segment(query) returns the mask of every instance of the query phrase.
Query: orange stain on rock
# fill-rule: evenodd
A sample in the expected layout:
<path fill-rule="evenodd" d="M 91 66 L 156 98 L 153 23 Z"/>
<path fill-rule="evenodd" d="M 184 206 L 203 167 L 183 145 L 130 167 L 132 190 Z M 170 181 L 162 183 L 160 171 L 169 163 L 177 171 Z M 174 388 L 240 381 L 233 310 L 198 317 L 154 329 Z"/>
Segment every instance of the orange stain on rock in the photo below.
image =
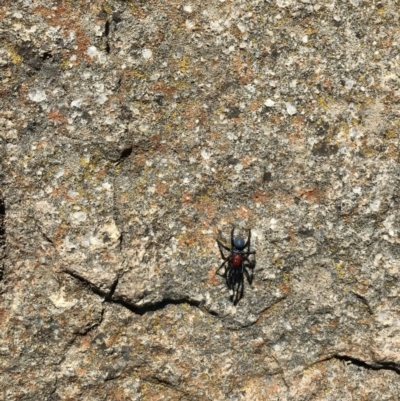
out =
<path fill-rule="evenodd" d="M 255 99 L 251 102 L 251 103 L 249 107 L 251 111 L 256 111 L 261 107 L 262 103 L 262 101 Z"/>
<path fill-rule="evenodd" d="M 67 118 L 59 111 L 57 110 L 53 110 L 48 113 L 48 118 L 51 120 L 58 122 L 63 123 L 63 124 L 67 122 Z"/>
<path fill-rule="evenodd" d="M 77 55 L 89 62 L 91 61 L 91 57 L 86 54 L 87 48 L 89 44 L 90 40 L 84 33 L 81 27 L 79 15 L 73 9 L 70 4 L 64 2 L 57 5 L 55 9 L 41 6 L 35 8 L 33 12 L 41 15 L 46 19 L 48 24 L 55 27 L 60 27 L 65 37 L 69 36 L 71 32 L 75 33 L 76 44 L 77 48 L 76 51 Z M 79 6 L 82 7 L 83 3 Z"/>
<path fill-rule="evenodd" d="M 280 292 L 281 290 L 282 295 L 286 297 L 287 296 L 291 293 L 291 286 L 288 284 L 284 283 L 279 286 Z"/>
<path fill-rule="evenodd" d="M 168 190 L 168 185 L 165 183 L 160 183 L 156 185 L 155 190 L 158 195 L 164 195 Z"/>
<path fill-rule="evenodd" d="M 281 115 L 277 114 L 270 114 L 269 117 L 269 119 L 272 123 L 277 125 L 281 123 L 283 119 L 283 117 Z"/>
<path fill-rule="evenodd" d="M 250 217 L 252 213 L 250 209 L 246 208 L 243 206 L 240 207 L 234 211 L 234 213 L 237 217 L 241 219 L 246 220 Z"/>
<path fill-rule="evenodd" d="M 220 284 L 220 281 L 217 279 L 216 274 L 216 270 L 217 269 L 213 268 L 208 271 L 208 279 L 207 284 L 211 286 L 216 286 Z"/>
<path fill-rule="evenodd" d="M 246 167 L 250 166 L 254 159 L 252 158 L 254 157 L 247 156 L 241 159 L 241 164 L 245 167 Z"/>
<path fill-rule="evenodd" d="M 297 191 L 296 193 L 297 197 L 305 199 L 310 202 L 313 203 L 319 203 L 320 199 L 323 197 L 323 193 L 320 189 L 316 188 L 312 188 L 310 189 L 306 189 Z"/>
<path fill-rule="evenodd" d="M 288 232 L 290 238 L 290 242 L 292 243 L 296 243 L 297 241 L 296 236 L 293 230 L 289 229 Z"/>
<path fill-rule="evenodd" d="M 260 191 L 262 190 L 258 190 L 260 189 L 256 190 L 254 194 L 252 199 L 254 203 L 258 203 L 259 204 L 264 203 L 268 200 L 269 196 L 267 193 Z"/>
<path fill-rule="evenodd" d="M 193 202 L 193 198 L 192 194 L 188 193 L 184 193 L 181 198 L 181 203 L 186 205 L 194 203 Z"/>
<path fill-rule="evenodd" d="M 10 314 L 6 309 L 2 308 L 0 308 L 0 327 L 2 327 L 8 320 L 8 318 Z"/>
<path fill-rule="evenodd" d="M 168 96 L 169 96 L 173 95 L 176 91 L 177 89 L 174 87 L 169 86 L 165 84 L 166 83 L 160 81 L 155 83 L 152 88 L 154 91 L 158 91 L 163 93 Z"/>

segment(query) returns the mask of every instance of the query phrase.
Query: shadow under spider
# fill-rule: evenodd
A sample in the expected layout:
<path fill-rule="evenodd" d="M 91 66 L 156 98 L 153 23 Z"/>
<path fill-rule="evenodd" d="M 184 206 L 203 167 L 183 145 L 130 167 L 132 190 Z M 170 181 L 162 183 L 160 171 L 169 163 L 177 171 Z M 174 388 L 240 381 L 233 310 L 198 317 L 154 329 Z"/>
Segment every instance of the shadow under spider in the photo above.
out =
<path fill-rule="evenodd" d="M 254 278 L 254 270 L 256 265 L 255 252 L 250 250 L 251 238 L 251 231 L 249 228 L 249 234 L 246 243 L 242 236 L 234 237 L 234 226 L 231 232 L 231 249 L 223 244 L 217 239 L 218 246 L 220 251 L 223 262 L 215 273 L 225 278 L 228 289 L 232 291 L 231 300 L 235 306 L 243 296 L 244 292 L 244 276 L 246 276 L 247 282 L 251 285 Z M 219 270 L 225 266 L 225 273 L 220 275 Z M 224 256 L 224 250 L 229 252 L 228 256 Z M 249 257 L 253 255 L 251 259 Z"/>

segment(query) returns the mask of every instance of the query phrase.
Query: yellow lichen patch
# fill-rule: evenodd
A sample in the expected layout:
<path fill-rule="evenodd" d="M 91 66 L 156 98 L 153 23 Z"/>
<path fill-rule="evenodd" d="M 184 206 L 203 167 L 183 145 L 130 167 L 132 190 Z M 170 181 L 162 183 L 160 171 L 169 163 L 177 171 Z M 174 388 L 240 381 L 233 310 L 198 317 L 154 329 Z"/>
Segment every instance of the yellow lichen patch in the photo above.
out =
<path fill-rule="evenodd" d="M 326 110 L 327 108 L 328 110 L 328 105 L 326 99 L 323 97 L 319 97 L 318 99 L 317 97 L 317 102 L 320 106 L 321 107 Z"/>
<path fill-rule="evenodd" d="M 108 14 L 106 15 L 110 15 L 112 12 L 110 5 L 106 3 L 104 3 L 103 6 L 104 11 Z"/>
<path fill-rule="evenodd" d="M 13 64 L 17 65 L 21 64 L 23 60 L 21 56 L 18 53 L 13 46 L 10 45 L 3 42 L 4 47 L 5 47 L 10 55 Z"/>
<path fill-rule="evenodd" d="M 183 74 L 187 73 L 188 70 L 190 65 L 190 58 L 187 56 L 183 56 L 180 60 L 180 70 Z"/>
<path fill-rule="evenodd" d="M 386 8 L 383 6 L 377 9 L 377 11 L 378 15 L 382 16 L 386 11 Z"/>
<path fill-rule="evenodd" d="M 371 147 L 364 147 L 362 150 L 363 153 L 365 157 L 371 157 L 375 155 L 377 153 L 376 150 Z"/>
<path fill-rule="evenodd" d="M 307 35 L 311 35 L 316 32 L 315 31 L 312 27 L 311 27 L 309 27 L 306 29 L 306 33 Z"/>
<path fill-rule="evenodd" d="M 387 139 L 391 139 L 394 138 L 398 136 L 398 133 L 394 130 L 388 130 L 385 132 L 385 136 Z"/>
<path fill-rule="evenodd" d="M 336 266 L 336 270 L 339 277 L 345 276 L 346 272 L 343 266 L 344 264 L 344 262 L 343 261 L 339 261 L 335 266 Z"/>

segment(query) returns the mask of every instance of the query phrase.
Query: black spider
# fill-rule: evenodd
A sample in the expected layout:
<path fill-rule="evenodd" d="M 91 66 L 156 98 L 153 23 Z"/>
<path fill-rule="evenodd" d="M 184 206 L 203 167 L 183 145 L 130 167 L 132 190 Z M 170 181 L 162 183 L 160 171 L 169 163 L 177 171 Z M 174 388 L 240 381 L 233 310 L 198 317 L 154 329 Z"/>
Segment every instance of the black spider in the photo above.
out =
<path fill-rule="evenodd" d="M 222 276 L 225 277 L 228 289 L 233 290 L 232 301 L 236 305 L 243 296 L 244 288 L 244 280 L 243 276 L 245 275 L 250 285 L 252 284 L 253 276 L 253 270 L 255 266 L 255 260 L 250 260 L 248 255 L 255 255 L 256 251 L 250 251 L 251 230 L 249 230 L 248 238 L 246 242 L 243 238 L 239 236 L 235 238 L 234 235 L 234 226 L 231 232 L 231 249 L 224 245 L 217 239 L 217 241 L 221 255 L 224 260 L 220 267 L 218 268 L 217 273 L 226 263 L 225 272 Z M 226 258 L 222 249 L 231 252 Z M 252 269 L 250 274 L 248 269 Z"/>

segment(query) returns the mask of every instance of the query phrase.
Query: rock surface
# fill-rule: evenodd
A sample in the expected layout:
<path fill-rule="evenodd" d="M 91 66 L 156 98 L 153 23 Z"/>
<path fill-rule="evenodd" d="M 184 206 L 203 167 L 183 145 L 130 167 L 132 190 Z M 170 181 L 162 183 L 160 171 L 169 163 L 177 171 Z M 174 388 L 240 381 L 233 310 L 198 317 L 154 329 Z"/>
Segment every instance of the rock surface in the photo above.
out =
<path fill-rule="evenodd" d="M 0 154 L 1 158 L 0 227 L 0 396 L 4 400 L 397 400 L 400 393 L 400 333 L 399 248 L 400 12 L 396 1 L 251 0 L 171 1 L 4 1 L 0 10 Z M 215 273 L 222 262 L 215 238 L 229 245 L 231 226 L 244 236 L 250 228 L 257 261 L 251 286 L 244 276 L 244 295 L 236 305 L 223 277 Z"/>

